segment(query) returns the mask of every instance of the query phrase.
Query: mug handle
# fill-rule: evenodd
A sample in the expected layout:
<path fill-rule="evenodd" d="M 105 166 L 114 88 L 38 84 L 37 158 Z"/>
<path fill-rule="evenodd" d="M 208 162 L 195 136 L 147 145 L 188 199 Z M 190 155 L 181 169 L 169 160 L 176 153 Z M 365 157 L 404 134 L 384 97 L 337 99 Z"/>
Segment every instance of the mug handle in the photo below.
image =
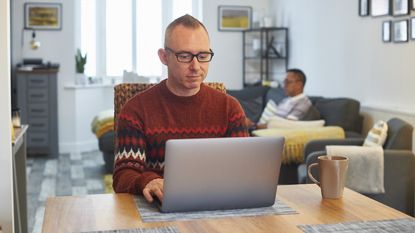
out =
<path fill-rule="evenodd" d="M 316 163 L 311 164 L 308 168 L 308 172 L 307 173 L 309 178 L 315 183 L 319 186 L 320 186 L 320 182 L 318 181 L 312 176 L 311 171 L 312 167 L 318 166 L 320 164 Z"/>

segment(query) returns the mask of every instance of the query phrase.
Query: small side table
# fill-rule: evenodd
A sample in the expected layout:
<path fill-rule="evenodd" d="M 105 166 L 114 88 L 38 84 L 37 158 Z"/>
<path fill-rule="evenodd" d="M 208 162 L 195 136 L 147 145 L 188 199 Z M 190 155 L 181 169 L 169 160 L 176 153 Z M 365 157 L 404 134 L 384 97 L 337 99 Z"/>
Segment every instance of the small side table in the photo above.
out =
<path fill-rule="evenodd" d="M 26 133 L 29 125 L 22 125 L 21 128 L 15 128 L 15 140 L 12 141 L 13 171 L 13 176 L 14 214 L 14 222 L 15 232 L 24 233 L 28 231 L 27 222 L 27 208 L 26 173 L 26 159 L 27 155 L 26 150 Z"/>

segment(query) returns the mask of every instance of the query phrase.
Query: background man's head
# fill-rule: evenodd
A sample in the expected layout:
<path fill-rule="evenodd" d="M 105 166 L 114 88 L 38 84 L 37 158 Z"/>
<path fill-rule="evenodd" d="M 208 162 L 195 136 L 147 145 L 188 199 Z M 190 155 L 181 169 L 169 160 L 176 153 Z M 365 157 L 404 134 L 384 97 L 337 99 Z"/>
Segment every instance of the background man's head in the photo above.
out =
<path fill-rule="evenodd" d="M 304 88 L 306 81 L 306 77 L 303 71 L 299 69 L 288 69 L 287 72 L 286 78 L 284 80 L 284 86 L 285 94 L 288 96 L 295 96 L 300 94 L 303 93 Z"/>
<path fill-rule="evenodd" d="M 199 57 L 195 57 L 192 55 L 200 54 L 202 53 L 209 57 L 211 52 L 210 47 L 210 43 L 208 33 L 204 25 L 197 19 L 189 15 L 184 15 L 171 22 L 166 30 L 165 35 L 164 49 L 159 49 L 158 53 L 162 63 L 168 67 L 168 72 L 167 87 L 175 94 L 181 96 L 189 96 L 195 94 L 199 91 L 200 87 L 208 72 L 209 62 L 198 61 L 204 56 Z M 192 56 L 191 61 L 183 61 L 182 57 L 188 55 Z M 182 54 L 187 53 L 187 55 Z"/>

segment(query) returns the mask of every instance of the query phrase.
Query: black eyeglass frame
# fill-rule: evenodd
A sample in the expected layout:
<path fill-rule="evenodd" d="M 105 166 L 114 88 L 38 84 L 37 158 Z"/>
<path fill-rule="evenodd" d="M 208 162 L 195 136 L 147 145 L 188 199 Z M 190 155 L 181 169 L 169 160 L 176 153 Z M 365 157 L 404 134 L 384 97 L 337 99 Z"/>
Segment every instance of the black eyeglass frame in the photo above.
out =
<path fill-rule="evenodd" d="M 201 63 L 206 63 L 211 61 L 214 55 L 214 52 L 211 50 L 213 49 L 209 49 L 210 52 L 200 52 L 196 54 L 195 54 L 188 52 L 182 51 L 184 52 L 176 52 L 172 49 L 168 47 L 165 47 L 165 50 L 172 52 L 176 57 L 177 61 L 183 63 L 191 63 L 196 56 L 197 61 Z M 191 59 L 188 61 L 184 61 L 179 59 L 179 56 L 185 54 L 191 56 Z M 210 59 L 206 61 L 201 60 L 199 59 L 199 55 L 210 55 Z"/>

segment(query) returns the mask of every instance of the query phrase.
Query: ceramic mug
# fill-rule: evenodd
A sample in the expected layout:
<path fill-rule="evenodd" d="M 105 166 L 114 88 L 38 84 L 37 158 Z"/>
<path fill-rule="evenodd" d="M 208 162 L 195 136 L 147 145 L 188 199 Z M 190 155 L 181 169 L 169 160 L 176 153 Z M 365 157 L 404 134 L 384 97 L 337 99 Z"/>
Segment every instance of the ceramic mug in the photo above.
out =
<path fill-rule="evenodd" d="M 342 197 L 346 179 L 348 166 L 348 158 L 341 156 L 318 156 L 318 163 L 311 164 L 308 168 L 308 177 L 315 183 L 320 186 L 323 199 L 324 198 L 337 199 Z M 311 173 L 311 169 L 317 166 L 319 167 L 320 181 L 318 181 L 313 177 Z"/>

